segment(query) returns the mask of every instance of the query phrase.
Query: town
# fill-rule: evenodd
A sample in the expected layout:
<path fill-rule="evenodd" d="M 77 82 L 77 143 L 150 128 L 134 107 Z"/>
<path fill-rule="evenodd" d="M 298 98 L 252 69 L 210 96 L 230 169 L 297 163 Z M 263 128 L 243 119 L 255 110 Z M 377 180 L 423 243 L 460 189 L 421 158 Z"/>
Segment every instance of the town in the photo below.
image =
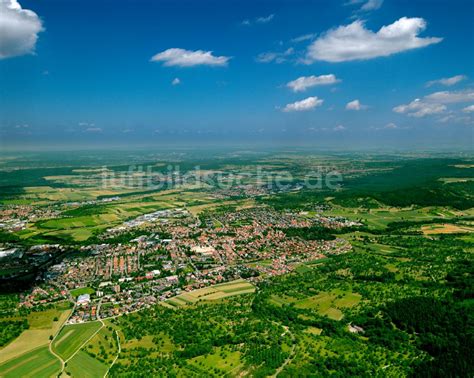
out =
<path fill-rule="evenodd" d="M 307 212 L 279 212 L 267 207 L 254 207 L 231 211 L 210 212 L 194 216 L 184 208 L 162 210 L 140 216 L 108 230 L 102 237 L 102 243 L 83 246 L 73 253 L 68 254 L 60 263 L 50 266 L 43 275 L 43 279 L 28 293 L 22 295 L 20 306 L 30 308 L 69 298 L 74 304 L 74 311 L 67 322 L 79 323 L 112 317 L 139 310 L 180 294 L 216 284 L 242 278 L 254 283 L 293 271 L 299 264 L 350 251 L 351 244 L 341 237 L 330 240 L 308 240 L 286 236 L 285 230 L 317 226 L 332 229 L 361 226 L 360 223 L 337 217 L 326 217 L 317 212 L 310 216 Z M 34 246 L 35 253 L 56 253 L 61 250 L 62 246 Z M 118 238 L 123 241 L 119 243 L 109 243 Z"/>

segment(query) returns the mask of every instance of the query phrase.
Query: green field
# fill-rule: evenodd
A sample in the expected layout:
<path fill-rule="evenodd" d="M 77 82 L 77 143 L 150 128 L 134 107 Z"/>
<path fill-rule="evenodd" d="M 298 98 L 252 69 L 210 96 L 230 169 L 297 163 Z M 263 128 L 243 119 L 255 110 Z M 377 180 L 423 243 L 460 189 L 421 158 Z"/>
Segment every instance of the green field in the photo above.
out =
<path fill-rule="evenodd" d="M 215 368 L 219 369 L 221 373 L 236 375 L 242 370 L 243 366 L 240 359 L 242 354 L 238 351 L 233 352 L 224 350 L 221 348 L 216 348 L 212 353 L 204 356 L 200 356 L 192 359 L 188 362 L 197 368 L 203 368 L 203 373 L 209 371 Z"/>
<path fill-rule="evenodd" d="M 280 296 L 272 295 L 269 301 L 271 303 L 279 306 L 291 304 L 300 309 L 308 309 L 316 311 L 318 314 L 323 315 L 335 320 L 340 320 L 343 318 L 343 314 L 342 310 L 345 308 L 350 308 L 358 304 L 361 299 L 361 295 L 349 292 L 344 292 L 340 290 L 335 290 L 331 292 L 322 292 L 316 295 L 301 299 L 285 296 Z"/>
<path fill-rule="evenodd" d="M 95 293 L 95 290 L 89 287 L 82 287 L 84 288 L 79 288 L 71 290 L 70 292 L 73 297 L 77 297 L 84 294 L 91 294 Z"/>
<path fill-rule="evenodd" d="M 109 367 L 105 364 L 92 357 L 85 352 L 81 350 L 68 362 L 65 369 L 66 373 L 74 378 L 96 378 L 103 377 Z"/>
<path fill-rule="evenodd" d="M 102 327 L 101 322 L 91 322 L 87 323 L 71 325 L 66 325 L 56 337 L 53 343 L 53 350 L 65 360 L 69 359 L 78 349 L 86 341 L 98 330 Z"/>
<path fill-rule="evenodd" d="M 48 347 L 41 347 L 0 365 L 0 376 L 5 378 L 32 377 L 36 378 L 51 377 L 58 373 L 61 368 L 61 363 L 56 357 L 49 352 Z"/>

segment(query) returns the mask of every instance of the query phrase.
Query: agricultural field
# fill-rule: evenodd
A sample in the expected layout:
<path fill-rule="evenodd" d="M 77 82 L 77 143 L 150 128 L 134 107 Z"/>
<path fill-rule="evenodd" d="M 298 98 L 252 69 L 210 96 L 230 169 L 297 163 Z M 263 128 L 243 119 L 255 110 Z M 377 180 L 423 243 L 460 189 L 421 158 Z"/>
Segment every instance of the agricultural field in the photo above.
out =
<path fill-rule="evenodd" d="M 461 225 L 449 224 L 436 224 L 434 225 L 427 225 L 422 227 L 422 231 L 424 235 L 448 234 L 465 233 L 463 234 L 470 233 L 474 233 L 474 228 L 466 226 Z"/>
<path fill-rule="evenodd" d="M 43 346 L 6 362 L 0 364 L 0 375 L 6 378 L 29 377 L 48 378 L 54 376 L 60 372 L 61 368 L 61 362 L 52 354 L 51 354 L 47 346 Z"/>
<path fill-rule="evenodd" d="M 233 296 L 238 295 L 252 293 L 255 291 L 255 287 L 250 283 L 241 279 L 242 280 L 237 280 L 226 283 L 214 285 L 206 288 L 199 289 L 179 295 L 165 301 L 165 303 L 174 307 L 180 307 L 200 302 L 214 301 Z"/>
<path fill-rule="evenodd" d="M 81 350 L 70 360 L 68 362 L 65 371 L 68 376 L 80 378 L 92 378 L 103 377 L 106 372 L 107 372 L 108 366 L 102 363 L 85 352 Z"/>
<path fill-rule="evenodd" d="M 56 337 L 52 345 L 54 351 L 64 360 L 70 359 L 84 343 L 96 333 L 103 325 L 99 322 L 90 322 L 85 324 L 68 325 L 64 326 L 61 331 Z"/>
<path fill-rule="evenodd" d="M 49 344 L 50 337 L 56 334 L 67 319 L 71 312 L 68 302 L 59 305 L 55 308 L 36 312 L 32 312 L 25 317 L 29 324 L 29 328 L 21 333 L 19 336 L 0 350 L 0 363 L 16 358 L 27 352 Z M 14 316 L 6 319 L 21 319 L 24 317 Z"/>

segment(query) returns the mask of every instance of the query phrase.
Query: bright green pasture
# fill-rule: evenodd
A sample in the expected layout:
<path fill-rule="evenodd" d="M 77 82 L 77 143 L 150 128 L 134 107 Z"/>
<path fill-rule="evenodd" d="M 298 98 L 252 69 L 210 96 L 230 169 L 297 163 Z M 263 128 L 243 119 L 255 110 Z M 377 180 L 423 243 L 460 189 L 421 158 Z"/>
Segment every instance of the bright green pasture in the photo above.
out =
<path fill-rule="evenodd" d="M 71 290 L 70 292 L 73 297 L 77 297 L 84 294 L 91 294 L 95 293 L 95 290 L 93 288 L 87 287 L 82 287 L 84 288 L 79 288 Z"/>
<path fill-rule="evenodd" d="M 340 320 L 343 316 L 342 310 L 345 308 L 350 308 L 358 304 L 361 299 L 361 295 L 356 293 L 348 292 L 344 292 L 340 290 L 335 290 L 330 292 L 322 292 L 316 295 L 307 297 L 303 299 L 297 300 L 295 298 L 287 296 L 280 296 L 272 295 L 269 300 L 275 305 L 280 306 L 292 303 L 298 308 L 305 309 L 311 309 L 317 311 L 319 315 L 323 315 L 335 320 Z"/>
<path fill-rule="evenodd" d="M 81 350 L 68 362 L 65 371 L 71 376 L 75 378 L 99 378 L 103 377 L 107 370 L 108 366 L 89 355 L 85 352 Z"/>
<path fill-rule="evenodd" d="M 101 326 L 101 322 L 89 322 L 87 323 L 71 325 L 66 325 L 55 339 L 53 343 L 53 348 L 57 354 L 66 360 L 72 356 L 80 346 L 92 336 Z"/>
<path fill-rule="evenodd" d="M 47 346 L 45 346 L 22 355 L 1 365 L 0 366 L 0 376 L 7 378 L 30 377 L 39 378 L 55 376 L 61 370 L 61 363 L 54 355 L 50 353 Z"/>
<path fill-rule="evenodd" d="M 238 351 L 233 352 L 225 350 L 221 348 L 217 347 L 213 353 L 208 354 L 190 359 L 188 362 L 199 368 L 200 367 L 207 371 L 217 368 L 221 370 L 227 374 L 233 373 L 233 375 L 239 372 L 242 364 L 240 360 L 240 352 Z"/>

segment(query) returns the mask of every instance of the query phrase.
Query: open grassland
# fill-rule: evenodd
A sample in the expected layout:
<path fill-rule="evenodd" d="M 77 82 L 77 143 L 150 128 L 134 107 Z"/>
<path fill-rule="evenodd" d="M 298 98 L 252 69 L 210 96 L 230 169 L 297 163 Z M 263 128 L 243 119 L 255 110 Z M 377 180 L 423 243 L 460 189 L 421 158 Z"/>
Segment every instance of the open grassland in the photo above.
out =
<path fill-rule="evenodd" d="M 0 376 L 5 378 L 32 377 L 36 378 L 51 377 L 55 376 L 61 370 L 61 363 L 54 355 L 50 353 L 47 346 L 44 346 L 29 352 L 0 365 Z"/>
<path fill-rule="evenodd" d="M 89 322 L 87 323 L 71 325 L 66 325 L 55 339 L 53 343 L 53 350 L 65 360 L 66 360 L 72 356 L 82 344 L 88 340 L 102 326 L 100 322 Z"/>
<path fill-rule="evenodd" d="M 212 353 L 190 359 L 188 362 L 198 369 L 203 369 L 203 373 L 211 371 L 215 368 L 219 369 L 221 374 L 229 374 L 233 376 L 237 376 L 239 372 L 243 370 L 244 365 L 241 361 L 241 351 L 229 351 L 222 348 L 217 347 Z"/>
<path fill-rule="evenodd" d="M 102 327 L 98 333 L 83 347 L 82 351 L 86 352 L 90 355 L 106 365 L 110 365 L 112 363 L 118 352 L 118 347 L 115 334 L 112 327 Z"/>
<path fill-rule="evenodd" d="M 39 312 L 30 313 L 27 317 L 30 327 L 28 330 L 26 330 L 18 337 L 2 349 L 0 349 L 0 363 L 16 358 L 25 353 L 39 347 L 48 345 L 50 336 L 56 334 L 62 325 L 68 318 L 71 310 L 70 310 L 60 306 L 59 308 L 51 309 Z M 59 321 L 53 321 L 56 316 Z"/>
<path fill-rule="evenodd" d="M 108 366 L 89 355 L 85 352 L 81 350 L 68 362 L 65 370 L 68 375 L 75 378 L 98 378 L 104 376 L 108 368 Z"/>
<path fill-rule="evenodd" d="M 336 290 L 329 292 L 322 292 L 316 295 L 299 300 L 289 296 L 280 296 L 272 295 L 269 301 L 273 304 L 280 306 L 289 304 L 293 304 L 296 308 L 303 309 L 309 309 L 314 310 L 319 314 L 335 320 L 340 320 L 343 318 L 343 314 L 342 310 L 345 308 L 350 308 L 356 306 L 362 298 L 360 294 L 348 292 L 344 292 L 340 290 Z"/>
<path fill-rule="evenodd" d="M 443 218 L 447 218 L 456 216 L 471 215 L 470 210 L 460 211 L 437 207 L 413 208 L 399 208 L 391 207 L 371 209 L 359 208 L 351 208 L 337 206 L 324 212 L 324 215 L 331 216 L 340 216 L 352 220 L 357 221 L 361 220 L 370 227 L 377 228 L 385 228 L 390 222 L 409 221 L 426 221 L 438 217 Z"/>
<path fill-rule="evenodd" d="M 219 284 L 204 288 L 185 293 L 169 299 L 165 301 L 165 304 L 171 305 L 174 307 L 179 307 L 195 303 L 201 301 L 210 301 L 217 300 L 236 295 L 251 293 L 255 292 L 255 287 L 251 284 L 243 279 L 239 279 L 228 283 Z"/>

